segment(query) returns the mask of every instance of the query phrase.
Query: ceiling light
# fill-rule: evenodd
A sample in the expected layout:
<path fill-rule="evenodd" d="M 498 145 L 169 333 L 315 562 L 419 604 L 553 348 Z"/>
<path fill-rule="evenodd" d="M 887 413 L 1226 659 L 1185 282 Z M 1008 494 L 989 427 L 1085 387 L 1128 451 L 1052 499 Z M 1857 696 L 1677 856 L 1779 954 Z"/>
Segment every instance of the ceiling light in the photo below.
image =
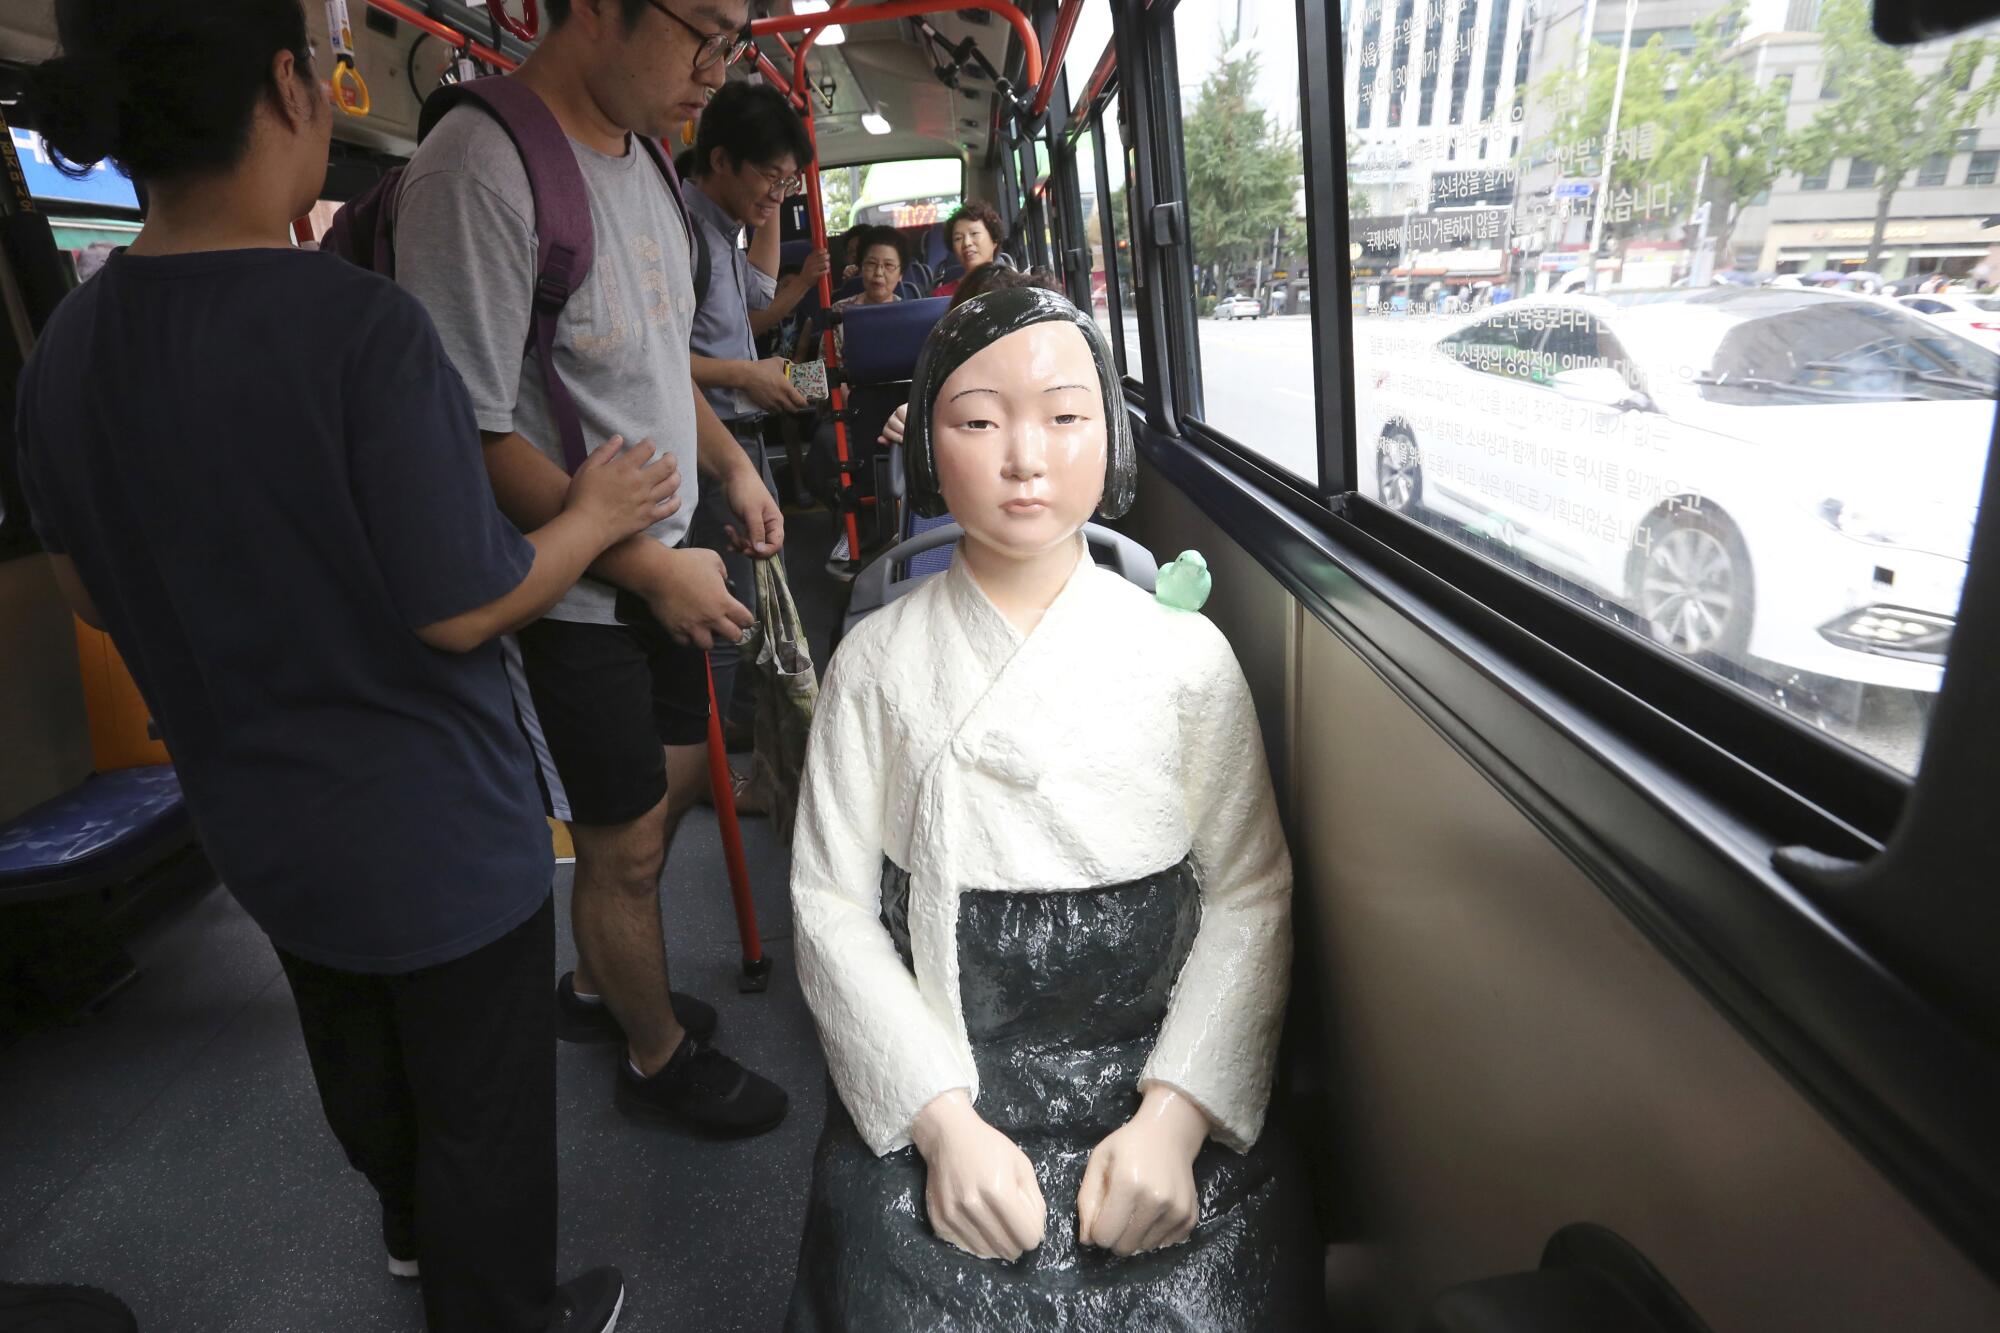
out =
<path fill-rule="evenodd" d="M 878 112 L 871 112 L 863 115 L 861 122 L 864 129 L 872 135 L 885 135 L 891 132 L 892 127 L 885 117 Z"/>
<path fill-rule="evenodd" d="M 794 0 L 793 11 L 795 15 L 808 15 L 826 12 L 829 7 L 828 0 Z M 822 46 L 833 46 L 842 44 L 845 39 L 843 26 L 836 24 L 823 29 L 816 39 L 816 44 Z"/>

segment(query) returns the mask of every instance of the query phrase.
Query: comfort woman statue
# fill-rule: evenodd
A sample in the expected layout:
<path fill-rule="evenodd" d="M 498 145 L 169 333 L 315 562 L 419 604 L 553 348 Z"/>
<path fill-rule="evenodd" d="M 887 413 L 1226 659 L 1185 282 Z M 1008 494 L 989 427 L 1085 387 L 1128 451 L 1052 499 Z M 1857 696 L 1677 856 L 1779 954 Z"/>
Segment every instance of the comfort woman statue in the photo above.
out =
<path fill-rule="evenodd" d="M 1088 558 L 1080 530 L 1094 511 L 1115 518 L 1132 503 L 1136 464 L 1116 375 L 1100 329 L 1060 295 L 1026 286 L 979 296 L 942 317 L 915 368 L 908 450 L 911 500 L 921 514 L 948 511 L 966 530 L 949 571 L 862 622 L 833 657 L 811 735 L 794 850 L 793 890 L 799 973 L 834 1079 L 787 1329 L 873 1333 L 1046 1330 L 1283 1330 L 1312 1327 L 1318 1251 L 1293 1155 L 1263 1125 L 1288 978 L 1290 869 L 1249 691 L 1226 640 L 1203 615 L 1166 606 Z"/>

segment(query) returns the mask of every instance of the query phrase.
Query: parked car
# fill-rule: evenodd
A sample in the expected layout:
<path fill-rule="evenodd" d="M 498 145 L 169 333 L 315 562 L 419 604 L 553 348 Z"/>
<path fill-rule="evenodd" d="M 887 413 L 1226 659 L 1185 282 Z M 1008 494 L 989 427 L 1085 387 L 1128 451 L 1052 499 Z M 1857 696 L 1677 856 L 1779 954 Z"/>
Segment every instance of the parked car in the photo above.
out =
<path fill-rule="evenodd" d="M 2000 295 L 1982 295 L 1967 293 L 1941 293 L 1937 294 L 1915 294 L 1897 298 L 1900 305 L 1971 339 L 1992 350 L 2000 351 Z"/>
<path fill-rule="evenodd" d="M 1371 483 L 1381 504 L 1451 519 L 1488 535 L 1527 561 L 1629 609 L 1659 642 L 1683 654 L 1767 662 L 1836 679 L 1935 692 L 1959 603 L 1995 408 L 2000 355 L 1893 305 L 1804 288 L 1718 288 L 1517 300 L 1439 337 L 1426 353 L 1360 369 L 1360 424 L 1378 447 Z"/>
<path fill-rule="evenodd" d="M 1220 299 L 1213 312 L 1213 317 L 1219 319 L 1262 318 L 1263 310 L 1259 301 L 1252 296 L 1234 295 Z"/>

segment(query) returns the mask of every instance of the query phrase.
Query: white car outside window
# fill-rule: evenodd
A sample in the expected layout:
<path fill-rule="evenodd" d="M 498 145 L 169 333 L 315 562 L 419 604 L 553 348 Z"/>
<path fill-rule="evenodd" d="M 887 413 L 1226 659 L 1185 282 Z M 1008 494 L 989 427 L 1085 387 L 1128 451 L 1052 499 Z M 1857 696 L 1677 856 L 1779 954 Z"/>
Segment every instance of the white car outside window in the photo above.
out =
<path fill-rule="evenodd" d="M 1468 527 L 1576 590 L 1622 608 L 1657 641 L 1684 655 L 1920 691 L 1937 690 L 1960 596 L 1994 413 L 2000 355 L 1889 304 L 1804 289 L 1718 288 L 1515 301 L 1442 334 L 1420 355 L 1380 363 L 1358 406 L 1376 457 L 1363 473 L 1383 505 Z"/>

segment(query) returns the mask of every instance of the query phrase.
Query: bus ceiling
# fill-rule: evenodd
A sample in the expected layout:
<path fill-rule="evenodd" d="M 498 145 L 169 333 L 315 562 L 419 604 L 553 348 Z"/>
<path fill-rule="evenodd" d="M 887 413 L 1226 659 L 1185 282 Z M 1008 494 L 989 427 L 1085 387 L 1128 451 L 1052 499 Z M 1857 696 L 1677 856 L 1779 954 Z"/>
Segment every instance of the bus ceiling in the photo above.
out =
<path fill-rule="evenodd" d="M 997 130 L 1007 126 L 1035 127 L 1048 108 L 1084 0 L 1064 0 L 1054 18 L 1046 59 L 1030 14 L 1008 0 L 884 0 L 880 3 L 839 3 L 818 12 L 771 15 L 750 24 L 758 41 L 757 68 L 767 80 L 785 89 L 813 112 L 822 166 L 953 155 L 974 164 L 990 154 Z M 418 71 L 419 43 L 435 41 L 438 66 L 455 53 L 469 56 L 489 70 L 512 70 L 532 46 L 522 37 L 540 32 L 539 6 L 511 0 L 467 4 L 457 0 L 352 0 L 354 46 L 375 94 L 372 114 L 340 116 L 335 136 L 362 149 L 402 156 L 414 149 L 416 98 L 437 66 Z M 0 57 L 31 61 L 46 57 L 54 46 L 53 15 L 44 7 L 23 23 L 10 21 L 0 31 Z M 323 3 L 305 5 L 310 27 L 318 33 L 326 19 Z M 997 29 L 1011 39 L 998 51 L 987 50 Z M 821 40 L 836 25 L 845 40 L 834 46 Z"/>
<path fill-rule="evenodd" d="M 822 148 L 821 164 L 980 152 L 986 150 L 998 103 L 1014 104 L 1024 122 L 1033 123 L 1046 112 L 1083 0 L 1065 0 L 1056 19 L 1047 60 L 1029 16 L 1007 0 L 887 0 L 871 4 L 843 3 L 816 12 L 775 15 L 752 21 L 759 73 L 813 111 L 821 138 L 840 139 L 862 132 L 868 139 Z M 952 88 L 939 81 L 929 50 L 918 51 L 900 26 L 907 19 L 947 22 L 971 10 L 989 13 L 1007 24 L 1020 51 L 1020 92 L 1016 92 L 1001 71 L 1013 65 L 1011 48 L 995 67 L 978 48 L 975 25 L 955 22 L 955 41 L 928 21 L 923 26 L 962 66 L 969 56 L 982 68 L 964 69 Z M 468 6 L 432 7 L 451 23 L 420 12 L 401 0 L 360 0 L 369 7 L 501 70 L 515 66 L 514 54 L 476 42 L 466 34 L 477 11 Z M 833 28 L 856 32 L 868 50 L 863 60 L 820 39 Z M 898 25 L 883 39 L 868 40 L 870 27 L 883 24 Z M 864 116 L 888 122 L 888 132 L 863 129 Z M 982 77 L 996 85 L 988 91 L 970 86 Z"/>

